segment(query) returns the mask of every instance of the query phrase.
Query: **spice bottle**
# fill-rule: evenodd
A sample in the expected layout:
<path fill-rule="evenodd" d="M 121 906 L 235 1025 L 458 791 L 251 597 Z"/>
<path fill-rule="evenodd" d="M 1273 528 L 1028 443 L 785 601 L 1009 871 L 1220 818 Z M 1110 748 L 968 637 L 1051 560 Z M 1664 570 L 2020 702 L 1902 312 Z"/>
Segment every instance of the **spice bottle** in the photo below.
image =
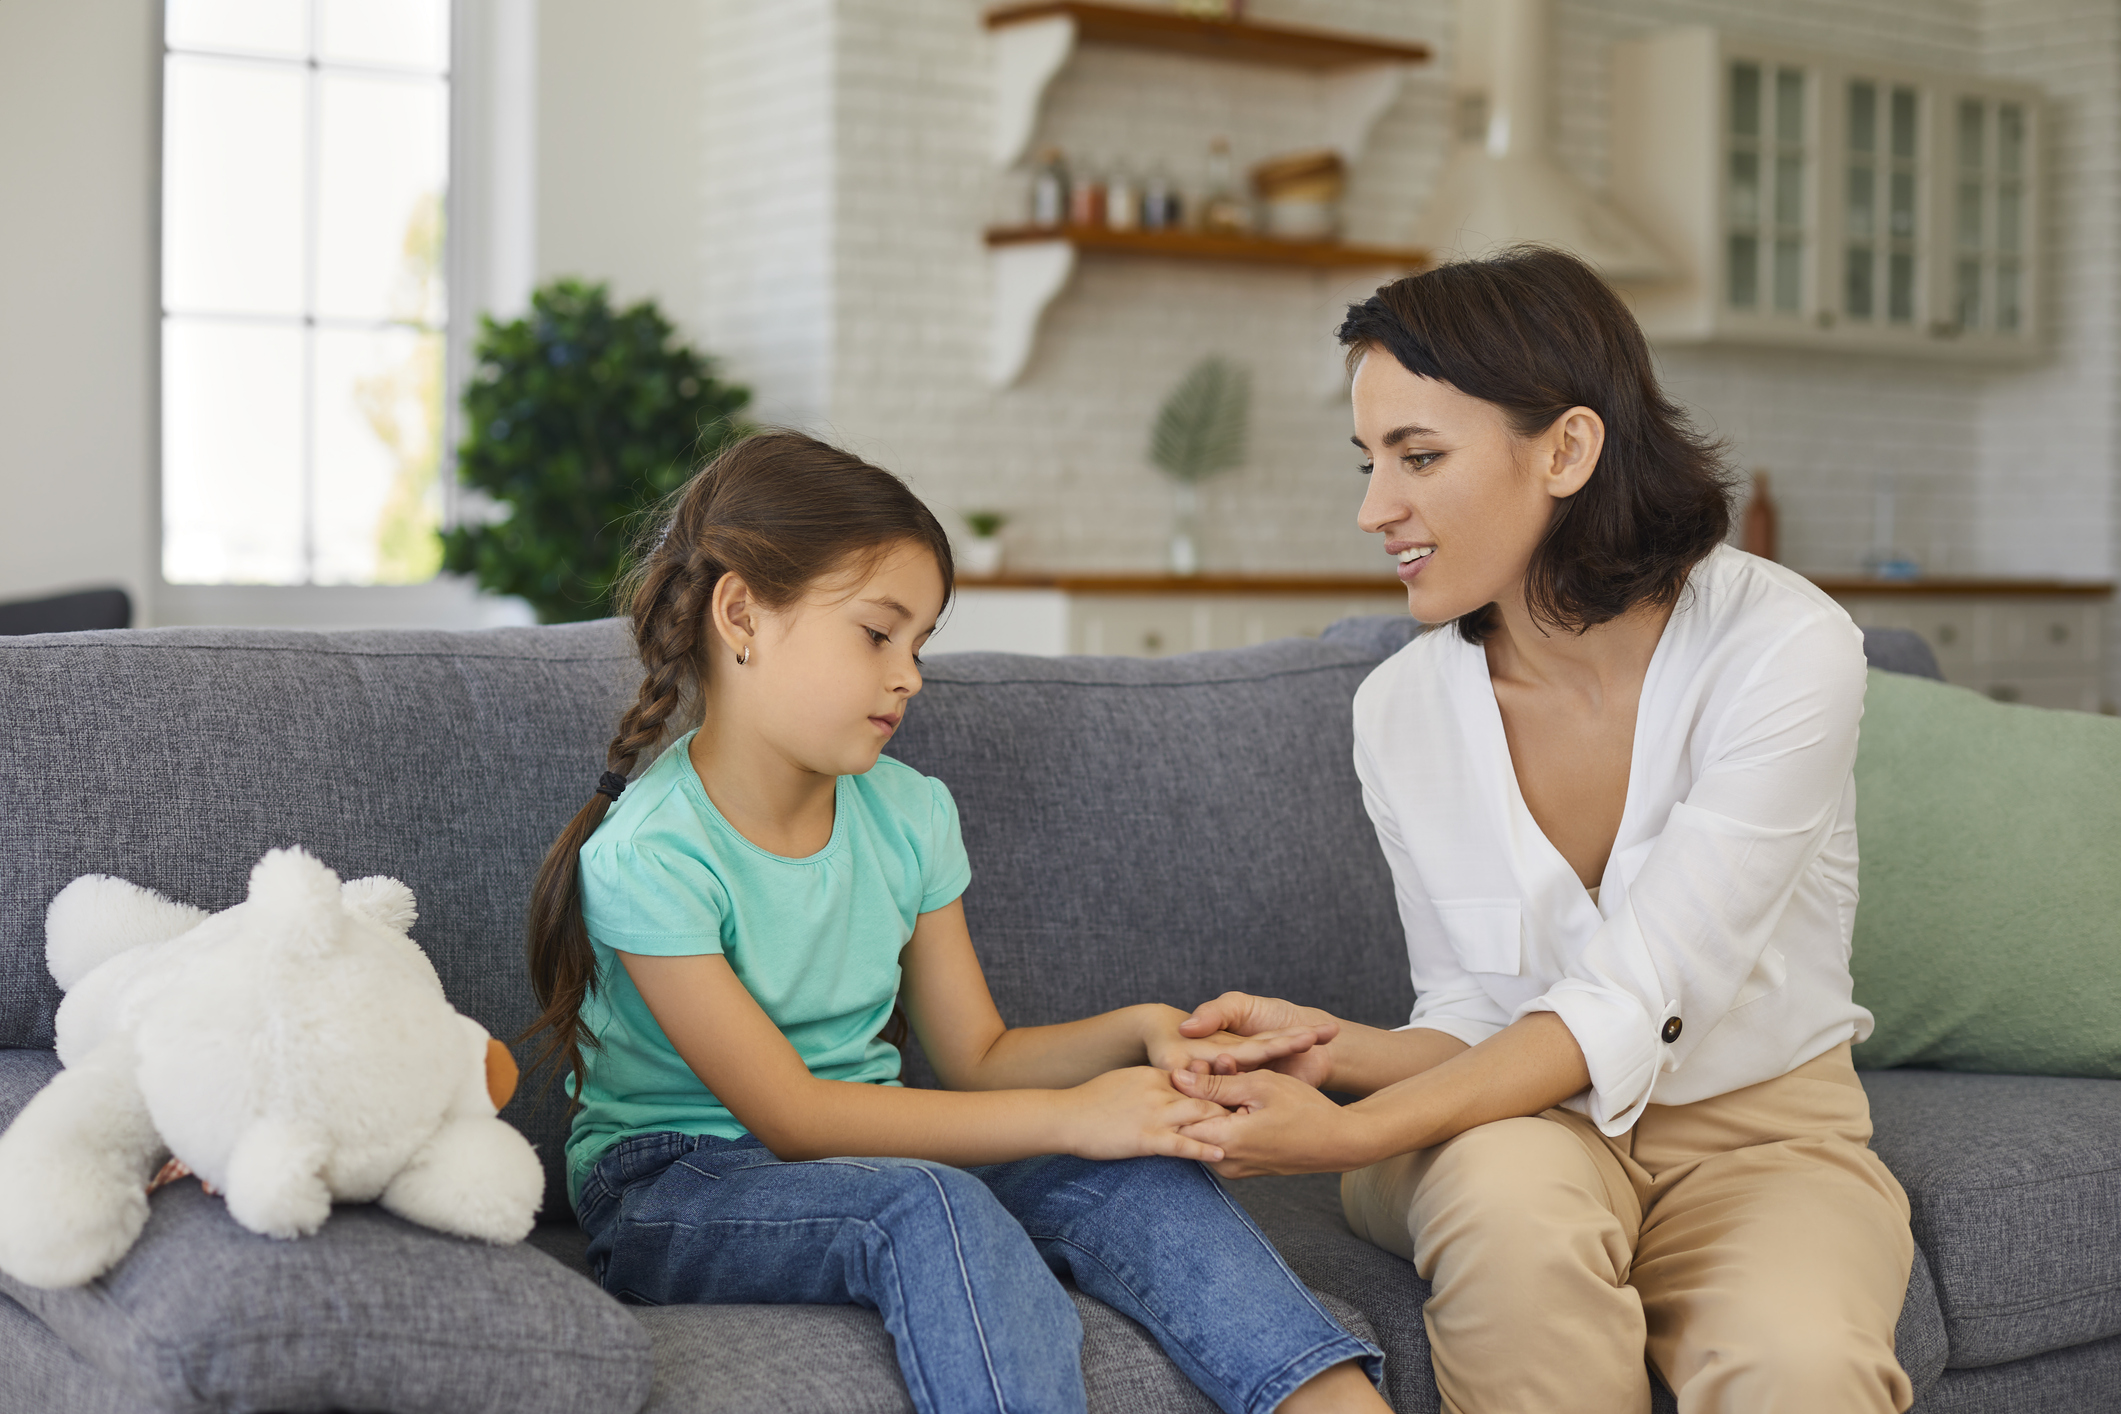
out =
<path fill-rule="evenodd" d="M 1068 174 L 1061 149 L 1048 147 L 1040 153 L 1031 188 L 1031 221 L 1034 226 L 1049 228 L 1063 225 L 1068 215 Z"/>
<path fill-rule="evenodd" d="M 1159 163 L 1145 179 L 1142 192 L 1142 228 L 1153 231 L 1178 229 L 1182 223 L 1182 213 L 1176 187 L 1166 170 Z"/>
<path fill-rule="evenodd" d="M 1106 187 L 1105 212 L 1107 226 L 1114 231 L 1132 231 L 1140 225 L 1140 189 L 1133 179 L 1130 169 L 1123 162 L 1114 164 Z"/>
<path fill-rule="evenodd" d="M 1069 224 L 1079 227 L 1100 227 L 1106 224 L 1106 188 L 1103 178 L 1092 170 L 1075 173 L 1069 191 Z"/>
<path fill-rule="evenodd" d="M 1232 158 L 1228 141 L 1218 136 L 1210 145 L 1206 174 L 1207 180 L 1200 215 L 1202 227 L 1213 234 L 1234 235 L 1249 233 L 1251 225 L 1249 207 L 1236 188 Z"/>

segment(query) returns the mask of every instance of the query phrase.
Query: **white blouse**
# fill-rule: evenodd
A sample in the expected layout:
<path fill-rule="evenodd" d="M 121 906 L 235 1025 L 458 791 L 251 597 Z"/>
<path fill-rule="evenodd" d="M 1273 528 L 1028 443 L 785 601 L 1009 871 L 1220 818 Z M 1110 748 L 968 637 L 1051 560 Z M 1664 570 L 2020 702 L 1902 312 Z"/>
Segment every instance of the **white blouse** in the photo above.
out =
<path fill-rule="evenodd" d="M 1417 998 L 1408 1027 L 1434 1028 L 1474 1045 L 1531 1011 L 1557 1012 L 1584 1051 L 1592 1087 L 1566 1103 L 1613 1136 L 1630 1129 L 1647 1103 L 1686 1104 L 1775 1078 L 1844 1042 L 1869 1036 L 1873 1018 L 1853 1002 L 1849 955 L 1858 892 L 1853 771 L 1867 673 L 1859 632 L 1836 602 L 1788 569 L 1722 546 L 1695 567 L 1652 656 L 1640 696 L 1624 813 L 1595 901 L 1532 817 L 1519 788 L 1483 650 L 1443 626 L 1416 639 L 1373 672 L 1355 696 L 1355 762 L 1368 808 L 1395 880 Z"/>

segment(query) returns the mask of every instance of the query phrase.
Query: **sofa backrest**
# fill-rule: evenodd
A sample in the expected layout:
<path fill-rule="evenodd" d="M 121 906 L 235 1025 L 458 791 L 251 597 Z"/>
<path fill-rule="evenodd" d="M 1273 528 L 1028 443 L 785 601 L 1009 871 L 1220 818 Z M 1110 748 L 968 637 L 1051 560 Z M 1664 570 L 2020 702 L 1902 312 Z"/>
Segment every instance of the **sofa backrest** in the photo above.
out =
<path fill-rule="evenodd" d="M 0 1047 L 49 1047 L 59 994 L 42 963 L 44 911 L 54 893 L 82 873 L 111 873 L 208 909 L 239 902 L 251 867 L 267 848 L 300 843 L 346 877 L 387 873 L 413 887 L 421 916 L 412 932 L 433 959 L 456 1006 L 508 1040 L 535 1012 L 522 965 L 523 912 L 531 879 L 552 837 L 587 797 L 637 671 L 623 626 L 611 622 L 465 633 L 142 630 L 0 640 Z M 1383 1025 L 1404 1020 L 1412 999 L 1388 874 L 1364 816 L 1350 762 L 1350 698 L 1378 655 L 1368 648 L 1293 640 L 1250 649 L 1152 661 L 939 654 L 892 752 L 953 787 L 975 873 L 966 908 L 1000 1008 L 1011 1022 L 1040 1023 L 1144 999 L 1189 1005 L 1227 986 L 1285 994 Z M 528 1086 L 508 1111 L 556 1172 L 564 1115 L 550 1094 Z"/>

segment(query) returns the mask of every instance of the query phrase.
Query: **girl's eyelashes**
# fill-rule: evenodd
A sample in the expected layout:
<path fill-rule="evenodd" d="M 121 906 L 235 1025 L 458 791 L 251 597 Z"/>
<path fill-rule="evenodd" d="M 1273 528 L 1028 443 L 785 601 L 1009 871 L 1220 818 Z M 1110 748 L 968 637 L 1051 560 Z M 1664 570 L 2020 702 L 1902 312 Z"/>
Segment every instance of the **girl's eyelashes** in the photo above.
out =
<path fill-rule="evenodd" d="M 888 633 L 871 627 L 865 627 L 864 631 L 870 638 L 874 646 L 881 646 L 889 642 L 890 638 Z"/>
<path fill-rule="evenodd" d="M 1374 462 L 1366 461 L 1359 464 L 1357 468 L 1360 475 L 1369 476 L 1374 472 Z"/>

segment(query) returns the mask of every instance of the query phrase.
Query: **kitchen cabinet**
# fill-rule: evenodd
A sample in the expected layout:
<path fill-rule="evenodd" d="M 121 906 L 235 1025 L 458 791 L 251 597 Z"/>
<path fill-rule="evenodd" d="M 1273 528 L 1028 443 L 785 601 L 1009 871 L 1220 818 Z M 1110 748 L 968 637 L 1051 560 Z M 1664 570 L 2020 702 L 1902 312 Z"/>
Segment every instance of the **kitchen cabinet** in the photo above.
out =
<path fill-rule="evenodd" d="M 1978 690 L 2001 701 L 2089 711 L 2104 710 L 2106 616 L 2112 593 L 2111 584 L 2012 580 L 1938 580 L 1891 584 L 1861 579 L 1818 579 L 1861 626 L 1912 629 L 1929 643 L 1948 682 Z"/>
<path fill-rule="evenodd" d="M 1000 651 L 1040 654 L 1068 653 L 1146 657 L 1255 645 L 1281 637 L 1315 637 L 1337 619 L 1366 614 L 1405 614 L 1407 596 L 1396 580 L 1378 577 L 1064 576 L 962 582 L 950 614 L 931 642 L 933 652 Z"/>
<path fill-rule="evenodd" d="M 1994 362 L 2023 361 L 2039 353 L 2038 300 L 2044 111 L 2039 92 L 2024 85 L 1764 45 L 1713 29 L 1689 26 L 1616 45 L 1612 196 L 1678 262 L 1680 278 L 1628 291 L 1636 314 L 1652 341 L 1763 344 Z"/>

